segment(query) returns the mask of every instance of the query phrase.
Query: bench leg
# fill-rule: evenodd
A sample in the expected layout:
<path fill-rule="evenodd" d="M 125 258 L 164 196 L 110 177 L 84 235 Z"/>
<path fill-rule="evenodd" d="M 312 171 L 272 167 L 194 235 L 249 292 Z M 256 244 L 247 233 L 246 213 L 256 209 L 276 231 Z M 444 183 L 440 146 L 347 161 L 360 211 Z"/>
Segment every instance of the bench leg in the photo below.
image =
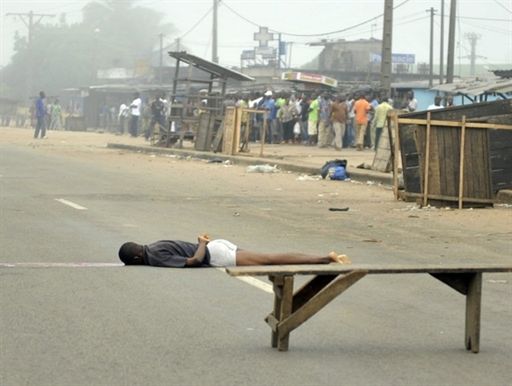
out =
<path fill-rule="evenodd" d="M 482 273 L 474 273 L 468 282 L 466 298 L 466 312 L 465 335 L 465 345 L 467 350 L 471 350 L 474 354 L 479 352 L 480 334 L 481 305 L 482 283 Z"/>
<path fill-rule="evenodd" d="M 286 276 L 282 279 L 284 280 L 280 311 L 279 320 L 282 321 L 290 316 L 292 311 L 293 293 L 293 283 L 294 279 L 293 276 Z M 277 349 L 280 351 L 288 351 L 289 343 L 289 332 L 285 334 L 281 334 L 278 329 Z"/>
<path fill-rule="evenodd" d="M 265 319 L 268 324 L 271 318 L 276 321 L 273 323 L 271 335 L 271 347 L 276 348 L 277 346 L 277 332 L 276 327 L 278 318 L 280 314 L 282 293 L 283 281 L 283 276 L 270 276 L 269 279 L 273 282 L 274 302 L 274 306 L 272 314 Z"/>
<path fill-rule="evenodd" d="M 292 311 L 293 293 L 293 286 L 294 276 L 271 276 L 268 278 L 273 282 L 274 298 L 274 308 L 273 313 L 268 316 L 265 320 L 272 327 L 271 340 L 271 346 L 278 349 L 280 351 L 287 351 L 289 343 L 289 334 L 279 337 L 277 326 L 279 323 L 290 315 Z"/>

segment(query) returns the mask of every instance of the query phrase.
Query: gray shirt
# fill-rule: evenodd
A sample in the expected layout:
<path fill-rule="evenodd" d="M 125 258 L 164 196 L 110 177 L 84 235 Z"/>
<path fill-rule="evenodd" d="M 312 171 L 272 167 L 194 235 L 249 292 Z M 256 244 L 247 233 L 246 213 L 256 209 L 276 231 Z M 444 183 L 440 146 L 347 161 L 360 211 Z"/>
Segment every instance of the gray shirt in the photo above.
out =
<path fill-rule="evenodd" d="M 198 248 L 198 244 L 176 240 L 161 240 L 144 246 L 144 262 L 148 265 L 162 267 L 172 267 L 179 268 L 184 267 L 188 258 L 193 257 Z M 207 249 L 203 265 L 209 266 L 210 257 Z"/>

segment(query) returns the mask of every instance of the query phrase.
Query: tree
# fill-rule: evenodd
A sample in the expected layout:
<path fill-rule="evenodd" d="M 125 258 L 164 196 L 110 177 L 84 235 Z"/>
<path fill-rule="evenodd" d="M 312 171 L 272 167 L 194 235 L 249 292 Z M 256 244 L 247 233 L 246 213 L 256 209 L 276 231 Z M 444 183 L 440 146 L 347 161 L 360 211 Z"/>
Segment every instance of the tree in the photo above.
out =
<path fill-rule="evenodd" d="M 173 28 L 170 23 L 163 24 L 163 16 L 155 10 L 137 5 L 134 0 L 102 0 L 88 3 L 83 9 L 83 21 L 75 24 L 67 24 L 64 16 L 55 24 L 38 25 L 34 27 L 31 56 L 29 54 L 26 40 L 19 35 L 15 36 L 15 53 L 10 64 L 1 71 L 2 90 L 9 90 L 11 97 L 19 97 L 23 95 L 29 63 L 32 57 L 33 88 L 30 92 L 32 96 L 42 89 L 56 96 L 63 88 L 84 86 L 94 83 L 97 70 L 101 68 L 121 67 L 134 68 L 141 61 L 150 62 L 151 54 L 158 43 L 158 33 L 172 34 Z"/>

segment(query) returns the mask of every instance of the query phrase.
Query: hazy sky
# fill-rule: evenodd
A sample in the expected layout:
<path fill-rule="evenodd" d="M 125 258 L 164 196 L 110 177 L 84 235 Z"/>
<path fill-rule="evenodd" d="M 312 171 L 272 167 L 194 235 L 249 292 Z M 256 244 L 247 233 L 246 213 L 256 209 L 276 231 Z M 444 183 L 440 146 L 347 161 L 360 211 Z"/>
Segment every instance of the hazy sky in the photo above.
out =
<path fill-rule="evenodd" d="M 382 18 L 343 32 L 322 36 L 294 36 L 286 34 L 313 35 L 346 29 L 383 13 L 384 0 L 351 1 L 347 0 L 222 0 L 219 7 L 219 55 L 221 64 L 232 66 L 240 65 L 240 50 L 253 48 L 257 43 L 252 39 L 259 25 L 283 32 L 282 40 L 293 42 L 291 60 L 292 66 L 299 66 L 311 60 L 322 49 L 310 46 L 306 43 L 327 39 L 343 38 L 349 40 L 373 37 L 382 38 Z M 512 68 L 512 0 L 458 0 L 457 44 L 456 63 L 469 63 L 470 43 L 464 34 L 475 33 L 479 36 L 476 48 L 478 58 L 477 63 L 488 64 L 507 64 Z M 429 55 L 430 23 L 428 9 L 433 6 L 438 12 L 435 18 L 435 61 L 438 62 L 440 47 L 440 18 L 441 0 L 395 0 L 393 40 L 393 52 L 416 54 L 416 62 L 428 62 Z M 173 23 L 178 32 L 172 36 L 166 36 L 165 42 L 170 43 L 187 32 L 181 42 L 194 54 L 211 59 L 212 0 L 139 0 L 136 4 L 156 9 L 165 14 L 165 21 Z M 81 20 L 81 8 L 89 1 L 83 0 L 0 0 L 1 26 L 0 65 L 8 64 L 12 52 L 14 31 L 18 30 L 22 35 L 26 35 L 27 29 L 21 20 L 4 15 L 9 12 L 66 13 L 68 22 Z M 447 37 L 450 0 L 445 0 L 445 33 Z M 203 20 L 192 30 L 188 32 L 204 15 Z M 44 22 L 58 22 L 57 17 Z M 155 36 L 155 45 L 159 42 Z"/>

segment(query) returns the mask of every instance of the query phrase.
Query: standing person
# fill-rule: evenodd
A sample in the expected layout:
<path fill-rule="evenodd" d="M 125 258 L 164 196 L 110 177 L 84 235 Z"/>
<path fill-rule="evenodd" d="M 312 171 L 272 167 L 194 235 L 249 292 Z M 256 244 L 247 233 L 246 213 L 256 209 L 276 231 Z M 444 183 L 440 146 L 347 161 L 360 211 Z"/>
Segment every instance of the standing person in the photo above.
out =
<path fill-rule="evenodd" d="M 265 98 L 263 102 L 262 106 L 266 111 L 267 130 L 266 137 L 266 143 L 273 143 L 274 137 L 277 136 L 277 128 L 276 123 L 277 115 L 277 111 L 274 98 L 272 96 L 272 91 L 268 90 L 270 91 L 265 92 L 264 96 Z"/>
<path fill-rule="evenodd" d="M 327 147 L 330 143 L 331 133 L 330 119 L 331 115 L 331 104 L 330 97 L 326 92 L 319 98 L 319 111 L 318 134 L 318 147 L 323 148 Z"/>
<path fill-rule="evenodd" d="M 434 103 L 428 106 L 427 110 L 431 110 L 443 108 L 445 107 L 442 104 L 442 97 L 440 96 L 435 96 L 434 101 Z"/>
<path fill-rule="evenodd" d="M 418 104 L 417 100 L 414 96 L 414 92 L 413 91 L 409 91 L 407 95 L 408 95 L 407 109 L 409 112 L 413 112 L 417 110 L 417 104 Z"/>
<path fill-rule="evenodd" d="M 331 263 L 350 264 L 350 259 L 345 255 L 339 255 L 333 251 L 324 256 L 309 255 L 301 253 L 259 253 L 240 249 L 234 244 L 229 241 L 221 239 L 211 240 L 207 234 L 198 235 L 198 244 L 176 240 L 162 240 L 146 245 L 142 245 L 132 242 L 126 242 L 119 249 L 118 256 L 125 265 L 147 265 L 151 266 L 176 268 L 210 266 L 219 267 L 256 265 L 314 264 L 327 264 Z"/>
<path fill-rule="evenodd" d="M 375 137 L 371 139 L 374 144 L 376 152 L 377 151 L 380 138 L 382 134 L 383 129 L 386 125 L 387 117 L 388 112 L 393 109 L 392 105 L 393 101 L 390 99 L 383 98 L 382 102 L 376 107 L 374 117 L 372 121 L 372 133 L 375 133 Z"/>
<path fill-rule="evenodd" d="M 368 113 L 371 107 L 369 103 L 363 94 L 360 94 L 359 98 L 354 104 L 353 109 L 355 114 L 356 132 L 356 151 L 363 151 L 363 143 L 368 123 Z"/>
<path fill-rule="evenodd" d="M 308 119 L 309 113 L 310 99 L 308 98 L 304 95 L 302 95 L 300 102 L 300 116 L 299 121 L 300 119 L 301 139 L 303 144 L 307 144 L 308 138 Z"/>
<path fill-rule="evenodd" d="M 297 111 L 295 103 L 290 101 L 286 97 L 284 102 L 281 106 L 278 112 L 278 116 L 283 128 L 283 142 L 288 143 L 293 143 L 294 136 L 293 131 L 293 127 L 296 121 Z"/>
<path fill-rule="evenodd" d="M 334 142 L 334 146 L 336 150 L 340 150 L 343 146 L 343 138 L 345 134 L 346 129 L 346 125 L 348 118 L 348 108 L 345 96 L 338 96 L 335 101 L 331 106 L 331 120 L 335 135 Z"/>
<path fill-rule="evenodd" d="M 263 127 L 263 114 L 257 113 L 253 114 L 252 123 L 252 131 L 250 135 L 250 139 L 255 142 L 261 138 L 261 131 Z M 264 100 L 260 92 L 254 92 L 253 99 L 249 101 L 249 107 L 252 109 L 261 109 L 261 106 Z"/>
<path fill-rule="evenodd" d="M 276 115 L 275 126 L 275 143 L 280 143 L 284 141 L 284 128 L 282 122 L 277 117 L 279 113 L 280 108 L 284 106 L 285 104 L 289 102 L 289 98 L 283 93 L 279 93 L 276 100 L 275 101 Z"/>
<path fill-rule="evenodd" d="M 62 127 L 62 108 L 60 104 L 58 99 L 55 99 L 54 103 L 53 103 L 51 112 L 50 121 L 50 128 L 53 130 L 60 130 Z"/>
<path fill-rule="evenodd" d="M 368 119 L 369 121 L 367 131 L 365 136 L 364 145 L 366 147 L 375 149 L 375 127 L 373 126 L 373 122 L 375 114 L 376 109 L 380 103 L 379 98 L 374 94 L 370 102 L 370 110 L 368 114 Z"/>
<path fill-rule="evenodd" d="M 46 128 L 47 110 L 45 102 L 45 93 L 40 90 L 39 97 L 36 101 L 35 106 L 36 126 L 34 136 L 35 140 L 39 137 L 39 133 L 41 133 L 41 138 L 46 138 Z"/>
<path fill-rule="evenodd" d="M 308 145 L 316 145 L 318 137 L 318 126 L 319 104 L 318 97 L 314 94 L 309 106 L 308 113 L 309 111 L 308 118 Z"/>
<path fill-rule="evenodd" d="M 353 110 L 353 106 L 355 102 L 352 94 L 350 94 L 347 100 L 347 105 L 349 113 L 348 112 L 347 128 L 346 126 L 345 137 L 343 143 L 343 147 L 347 148 L 350 147 L 354 147 L 355 138 L 354 127 L 354 123 L 355 115 Z"/>
<path fill-rule="evenodd" d="M 151 103 L 150 107 L 151 111 L 151 120 L 147 129 L 145 133 L 145 139 L 150 140 L 153 136 L 154 130 L 154 126 L 158 123 L 160 132 L 166 127 L 165 120 L 165 106 L 164 102 L 163 95 L 159 96 L 157 95 Z"/>
<path fill-rule="evenodd" d="M 121 135 L 125 133 L 124 132 L 126 124 L 126 120 L 129 116 L 129 107 L 124 103 L 122 103 L 119 108 L 118 118 L 119 120 L 119 132 Z"/>
<path fill-rule="evenodd" d="M 445 107 L 451 107 L 455 106 L 454 104 L 454 100 L 452 95 L 448 95 L 445 99 Z"/>
<path fill-rule="evenodd" d="M 141 113 L 141 107 L 142 103 L 139 92 L 135 92 L 133 100 L 129 107 L 130 111 L 130 121 L 129 132 L 132 137 L 138 137 L 139 120 Z"/>

